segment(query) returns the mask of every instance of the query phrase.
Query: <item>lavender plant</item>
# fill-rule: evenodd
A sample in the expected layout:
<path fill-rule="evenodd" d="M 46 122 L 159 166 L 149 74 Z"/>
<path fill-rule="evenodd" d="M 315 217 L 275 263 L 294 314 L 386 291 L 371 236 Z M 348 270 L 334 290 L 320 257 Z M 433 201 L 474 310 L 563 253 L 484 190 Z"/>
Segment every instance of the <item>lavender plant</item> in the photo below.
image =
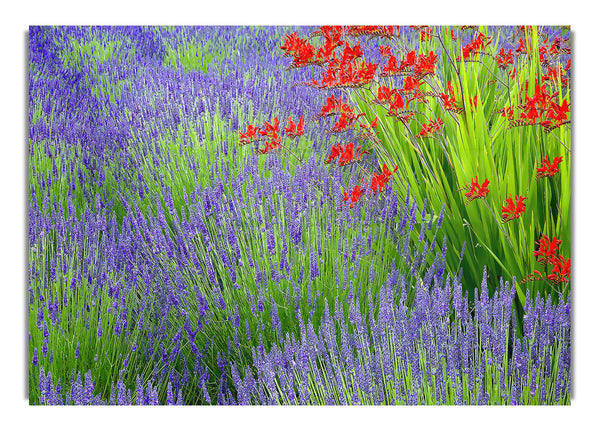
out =
<path fill-rule="evenodd" d="M 555 306 L 539 297 L 535 302 L 528 299 L 526 309 L 526 332 L 521 340 L 516 334 L 515 313 L 511 311 L 515 293 L 515 283 L 503 282 L 492 298 L 488 296 L 485 278 L 472 310 L 456 278 L 447 277 L 445 283 L 441 283 L 429 273 L 417 288 L 415 301 L 407 306 L 406 283 L 397 283 L 392 272 L 377 298 L 368 293 L 368 311 L 361 311 L 358 297 L 350 293 L 345 304 L 336 300 L 332 307 L 326 305 L 319 328 L 304 323 L 299 315 L 301 331 L 300 337 L 288 336 L 284 342 L 267 351 L 261 346 L 253 349 L 253 364 L 245 366 L 234 362 L 229 364 L 235 391 L 228 391 L 220 398 L 231 404 L 323 404 L 347 405 L 366 404 L 433 405 L 570 404 L 570 304 L 562 302 Z"/>
<path fill-rule="evenodd" d="M 302 137 L 286 140 L 283 150 L 262 157 L 238 146 L 239 131 L 249 124 L 319 112 L 320 104 L 308 87 L 291 87 L 276 49 L 289 28 L 250 28 L 30 27 L 29 303 L 30 397 L 31 404 L 148 404 L 505 403 L 534 404 L 569 403 L 569 302 L 554 306 L 544 298 L 528 299 L 524 335 L 516 334 L 510 305 L 513 293 L 505 283 L 492 299 L 483 294 L 471 306 L 462 294 L 461 275 L 446 272 L 446 252 L 449 246 L 441 232 L 444 210 L 417 204 L 411 193 L 399 196 L 391 186 L 351 207 L 340 205 L 339 193 L 360 183 L 364 173 L 358 164 L 339 172 L 314 155 L 334 142 L 325 124 L 313 124 Z M 311 80 L 311 71 L 299 70 L 294 79 Z M 365 162 L 377 164 L 373 154 Z"/>

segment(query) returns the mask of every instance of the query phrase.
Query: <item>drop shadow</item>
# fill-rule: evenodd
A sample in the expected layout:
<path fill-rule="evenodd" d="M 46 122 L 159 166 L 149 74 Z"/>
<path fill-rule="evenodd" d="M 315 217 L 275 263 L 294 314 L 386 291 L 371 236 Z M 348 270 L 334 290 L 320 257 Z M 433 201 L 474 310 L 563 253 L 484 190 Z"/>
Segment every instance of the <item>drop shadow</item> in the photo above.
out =
<path fill-rule="evenodd" d="M 25 153 L 23 170 L 24 174 L 25 191 L 24 208 L 25 217 L 24 230 L 24 263 L 24 284 L 25 288 L 23 294 L 25 295 L 24 308 L 24 329 L 23 333 L 24 341 L 28 339 L 29 315 L 28 297 L 29 281 L 29 202 L 29 104 L 29 30 L 26 30 L 23 35 L 24 50 L 25 50 L 23 69 L 23 84 L 22 88 L 25 90 L 23 95 L 24 99 L 24 134 L 25 142 L 24 149 Z M 25 369 L 24 376 L 24 397 L 29 403 L 29 342 L 25 341 L 24 346 Z"/>

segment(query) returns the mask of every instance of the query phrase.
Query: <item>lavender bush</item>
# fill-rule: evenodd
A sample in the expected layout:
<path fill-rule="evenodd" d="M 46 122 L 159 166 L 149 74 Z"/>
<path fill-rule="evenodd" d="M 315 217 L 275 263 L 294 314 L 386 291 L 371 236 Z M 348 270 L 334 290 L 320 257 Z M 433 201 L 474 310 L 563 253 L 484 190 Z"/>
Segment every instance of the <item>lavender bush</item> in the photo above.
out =
<path fill-rule="evenodd" d="M 336 301 L 331 309 L 326 305 L 320 325 L 316 331 L 311 324 L 304 324 L 299 314 L 301 337 L 287 337 L 284 343 L 266 351 L 262 345 L 253 349 L 253 364 L 244 367 L 244 378 L 239 372 L 240 365 L 234 362 L 229 365 L 237 397 L 228 391 L 222 399 L 231 404 L 397 404 L 403 405 L 432 404 L 480 405 L 495 404 L 569 404 L 570 366 L 570 304 L 560 303 L 557 307 L 539 298 L 534 304 L 529 300 L 526 312 L 526 332 L 522 340 L 516 337 L 514 314 L 511 322 L 511 310 L 515 292 L 514 281 L 511 289 L 507 281 L 490 299 L 484 282 L 481 295 L 475 302 L 473 311 L 469 307 L 468 300 L 459 293 L 461 286 L 447 278 L 444 286 L 437 282 L 419 283 L 414 303 L 408 307 L 404 283 L 395 286 L 391 273 L 388 282 L 380 292 L 378 305 L 369 292 L 367 305 L 369 312 L 361 312 L 358 297 L 351 291 L 347 298 L 348 311 L 344 312 L 346 304 Z"/>

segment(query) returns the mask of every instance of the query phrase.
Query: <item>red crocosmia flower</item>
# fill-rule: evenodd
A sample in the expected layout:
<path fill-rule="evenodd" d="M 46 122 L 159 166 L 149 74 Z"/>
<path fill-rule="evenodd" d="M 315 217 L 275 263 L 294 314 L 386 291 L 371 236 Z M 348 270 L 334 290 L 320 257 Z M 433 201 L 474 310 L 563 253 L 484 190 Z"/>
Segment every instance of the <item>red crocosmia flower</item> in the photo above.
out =
<path fill-rule="evenodd" d="M 392 115 L 397 115 L 404 109 L 405 105 L 403 97 L 400 94 L 396 93 L 393 101 L 390 105 L 388 113 Z"/>
<path fill-rule="evenodd" d="M 266 154 L 277 148 L 278 148 L 280 142 L 278 141 L 272 141 L 266 143 L 265 148 L 261 149 L 260 148 L 256 151 L 260 154 Z"/>
<path fill-rule="evenodd" d="M 408 123 L 411 119 L 415 117 L 415 113 L 413 112 L 409 112 L 404 115 L 398 115 L 397 118 L 398 118 L 404 123 Z"/>
<path fill-rule="evenodd" d="M 558 67 L 548 67 L 547 73 L 543 75 L 542 76 L 542 82 L 549 81 L 557 80 L 558 78 Z"/>
<path fill-rule="evenodd" d="M 465 61 L 470 61 L 474 60 L 474 55 L 475 55 L 483 51 L 491 42 L 490 38 L 486 36 L 479 32 L 477 36 L 473 39 L 471 43 L 464 46 L 462 50 L 463 57 Z M 456 59 L 460 62 L 460 57 Z"/>
<path fill-rule="evenodd" d="M 527 52 L 527 50 L 524 44 L 524 42 L 522 38 L 519 41 L 519 45 L 516 50 L 515 52 L 521 54 L 526 54 Z"/>
<path fill-rule="evenodd" d="M 353 190 L 351 195 L 349 196 L 347 191 L 344 191 L 344 197 L 342 201 L 342 202 L 346 202 L 350 201 L 350 208 L 354 207 L 355 202 L 356 204 L 360 198 L 364 193 L 364 189 L 360 188 L 357 184 Z"/>
<path fill-rule="evenodd" d="M 536 80 L 534 95 L 534 99 L 540 108 L 544 110 L 548 108 L 552 98 L 559 94 L 557 92 L 553 96 L 547 92 L 547 87 L 544 85 L 539 85 Z"/>
<path fill-rule="evenodd" d="M 533 273 L 527 276 L 520 282 L 521 284 L 524 283 L 531 281 L 540 281 L 544 280 L 543 276 L 541 272 L 537 270 L 534 270 Z"/>
<path fill-rule="evenodd" d="M 479 184 L 477 175 L 475 178 L 471 180 L 471 184 L 464 187 L 470 189 L 464 194 L 467 198 L 466 205 L 475 199 L 485 198 L 489 193 L 488 184 L 489 186 L 489 180 L 486 178 L 480 186 Z"/>
<path fill-rule="evenodd" d="M 362 65 L 362 66 L 358 71 L 358 80 L 357 84 L 363 85 L 362 84 L 371 82 L 374 78 L 378 65 L 375 63 L 367 63 Z"/>
<path fill-rule="evenodd" d="M 339 161 L 339 165 L 341 166 L 345 165 L 349 163 L 353 160 L 354 156 L 354 143 L 350 142 L 348 143 L 347 143 L 344 150 L 340 156 Z"/>
<path fill-rule="evenodd" d="M 534 108 L 530 108 L 526 113 L 521 113 L 521 118 L 525 119 L 529 119 L 531 124 L 535 123 L 535 120 L 540 116 L 538 111 Z"/>
<path fill-rule="evenodd" d="M 407 76 L 404 80 L 402 91 L 407 92 L 415 91 L 420 92 L 420 86 L 424 83 L 416 79 L 411 76 Z"/>
<path fill-rule="evenodd" d="M 306 42 L 305 40 L 298 38 L 296 32 L 285 36 L 285 42 L 281 49 L 285 51 L 284 56 L 288 56 L 295 55 L 298 51 L 299 46 Z"/>
<path fill-rule="evenodd" d="M 344 197 L 342 201 L 342 202 L 346 202 L 349 201 L 350 198 L 347 191 L 344 191 Z"/>
<path fill-rule="evenodd" d="M 354 47 L 350 47 L 348 43 L 346 43 L 344 50 L 342 54 L 342 62 L 345 63 L 351 61 L 352 61 L 363 56 L 363 52 L 359 42 Z"/>
<path fill-rule="evenodd" d="M 322 80 L 319 86 L 319 88 L 327 88 L 331 86 L 333 86 L 336 81 L 336 74 L 339 72 L 337 68 L 336 69 L 332 63 L 330 63 L 328 69 L 322 73 Z"/>
<path fill-rule="evenodd" d="M 396 165 L 393 171 L 389 171 L 385 163 L 382 167 L 382 172 L 381 176 L 382 176 L 385 182 L 384 181 L 384 186 L 390 180 L 393 174 L 393 173 L 397 172 L 398 168 L 398 166 Z"/>
<path fill-rule="evenodd" d="M 360 127 L 363 128 L 367 129 L 369 128 L 374 130 L 375 128 L 376 130 L 378 118 L 376 117 L 374 121 L 369 124 L 371 125 L 365 125 L 361 124 Z"/>
<path fill-rule="evenodd" d="M 514 109 L 512 108 L 507 107 L 503 108 L 501 116 L 507 118 L 513 118 L 514 116 Z"/>
<path fill-rule="evenodd" d="M 322 63 L 336 60 L 335 48 L 343 44 L 341 37 L 344 29 L 340 26 L 334 27 L 323 26 L 317 31 L 312 34 L 311 37 L 322 35 L 325 39 L 325 44 L 318 48 L 316 56 L 317 63 Z"/>
<path fill-rule="evenodd" d="M 382 181 L 382 179 L 380 175 L 374 173 L 373 176 L 371 183 L 371 188 L 374 194 L 378 193 L 379 191 L 383 189 L 384 185 Z"/>
<path fill-rule="evenodd" d="M 563 242 L 555 237 L 553 237 L 552 242 L 546 235 L 542 235 L 538 242 L 539 248 L 537 251 L 534 251 L 534 257 L 537 257 L 538 262 L 542 263 L 544 265 L 551 261 L 553 257 L 557 256 L 559 245 Z"/>
<path fill-rule="evenodd" d="M 377 101 L 383 103 L 390 103 L 391 100 L 394 95 L 394 94 L 398 94 L 396 89 L 391 89 L 384 86 L 382 86 L 378 88 Z"/>
<path fill-rule="evenodd" d="M 361 188 L 357 185 L 356 185 L 353 190 L 351 198 L 351 203 L 350 207 L 352 207 L 360 198 L 364 193 L 364 189 Z"/>
<path fill-rule="evenodd" d="M 466 46 L 462 48 L 462 55 L 465 60 L 468 60 L 470 57 L 473 50 L 472 46 L 468 44 Z M 456 59 L 459 60 L 460 60 L 460 58 Z"/>
<path fill-rule="evenodd" d="M 524 201 L 528 198 L 520 196 L 515 196 L 515 202 L 510 195 L 505 201 L 506 205 L 501 207 L 502 214 L 502 218 L 503 222 L 507 222 L 514 219 L 517 219 L 524 213 L 525 207 Z"/>
<path fill-rule="evenodd" d="M 369 63 L 361 62 L 357 64 L 354 62 L 350 62 L 350 57 L 336 61 L 329 61 L 328 68 L 322 75 L 322 82 L 319 88 L 356 88 L 364 86 L 373 80 L 378 65 L 375 63 Z M 347 50 L 347 56 L 352 56 L 357 54 L 356 49 Z"/>
<path fill-rule="evenodd" d="M 321 64 L 327 62 L 332 61 L 336 59 L 335 46 L 328 43 L 324 44 L 326 45 L 320 47 L 317 51 L 314 63 L 317 64 Z"/>
<path fill-rule="evenodd" d="M 426 41 L 430 39 L 432 35 L 429 26 L 410 26 L 410 28 L 416 31 L 419 31 L 420 35 L 420 41 Z"/>
<path fill-rule="evenodd" d="M 336 100 L 334 95 L 331 95 L 331 96 L 327 98 L 326 103 L 321 109 L 320 116 L 324 116 L 333 114 L 336 107 Z M 341 103 L 341 99 L 340 97 L 340 101 Z"/>
<path fill-rule="evenodd" d="M 256 133 L 259 129 L 255 126 L 253 125 L 249 125 L 246 132 L 245 133 L 239 132 L 240 134 L 240 145 L 244 145 L 248 144 L 252 142 L 256 139 Z"/>
<path fill-rule="evenodd" d="M 537 168 L 536 180 L 539 180 L 541 178 L 554 176 L 558 171 L 558 164 L 562 161 L 562 157 L 556 157 L 551 164 L 547 155 L 542 159 L 540 168 Z"/>
<path fill-rule="evenodd" d="M 501 48 L 500 52 L 498 54 L 495 58 L 496 61 L 499 68 L 504 70 L 508 68 L 509 66 L 510 65 L 514 63 L 513 55 L 512 52 L 512 48 L 505 52 L 504 48 Z"/>
<path fill-rule="evenodd" d="M 385 58 L 386 57 L 391 56 L 391 49 L 389 45 L 385 45 L 387 46 L 380 46 L 379 49 L 381 56 Z"/>
<path fill-rule="evenodd" d="M 326 99 L 326 104 L 322 107 L 320 113 L 316 116 L 321 118 L 333 115 L 337 115 L 343 113 L 353 116 L 354 114 L 354 110 L 351 105 L 343 102 L 341 96 L 337 100 L 334 95 L 332 95 Z"/>
<path fill-rule="evenodd" d="M 272 125 L 270 124 L 265 120 L 263 129 L 259 131 L 260 134 L 269 138 L 276 140 L 278 139 L 279 131 L 279 121 L 278 117 L 275 117 L 274 124 Z"/>
<path fill-rule="evenodd" d="M 429 123 L 422 124 L 422 128 L 420 132 L 419 131 L 419 136 L 425 138 L 431 137 L 434 133 L 440 130 L 442 125 L 444 124 L 442 120 L 439 117 L 437 120 L 433 120 Z"/>
<path fill-rule="evenodd" d="M 570 277 L 570 269 L 571 259 L 566 260 L 561 254 L 557 257 L 555 256 L 550 259 L 549 263 L 553 265 L 552 273 L 547 276 L 548 280 L 556 284 L 563 282 L 568 282 Z"/>
<path fill-rule="evenodd" d="M 447 88 L 448 94 L 440 93 L 440 96 L 444 102 L 444 109 L 449 110 L 455 110 L 457 109 L 455 97 L 455 94 L 453 86 L 451 85 L 451 81 L 447 81 Z"/>
<path fill-rule="evenodd" d="M 351 127 L 352 123 L 352 117 L 345 113 L 342 113 L 340 117 L 333 127 L 332 131 L 337 132 L 338 132 L 349 129 Z"/>
<path fill-rule="evenodd" d="M 389 60 L 388 58 L 388 63 L 386 67 L 384 67 L 383 71 L 386 72 L 393 72 L 397 70 L 398 68 L 398 60 L 396 60 L 396 56 L 392 55 L 391 54 Z"/>
<path fill-rule="evenodd" d="M 559 37 L 557 37 L 552 44 L 550 49 L 550 53 L 555 55 L 558 54 L 559 48 L 560 50 L 560 46 L 562 39 Z"/>
<path fill-rule="evenodd" d="M 546 65 L 548 64 L 548 59 L 547 61 L 546 54 L 548 53 L 548 49 L 544 46 L 540 46 L 538 49 L 540 62 L 541 64 Z M 547 42 L 547 40 L 545 40 L 544 43 L 545 45 Z"/>
<path fill-rule="evenodd" d="M 398 166 L 396 166 L 393 172 L 390 172 L 385 163 L 382 168 L 382 174 L 374 174 L 371 183 L 371 188 L 374 194 L 380 192 L 387 184 L 391 178 L 393 174 L 398 170 Z"/>
<path fill-rule="evenodd" d="M 294 60 L 293 67 L 302 67 L 307 66 L 313 64 L 320 64 L 320 61 L 316 61 L 315 57 L 316 51 L 314 46 L 305 41 L 298 47 L 294 56 Z"/>
<path fill-rule="evenodd" d="M 347 29 L 343 26 L 321 26 L 318 30 L 312 33 L 309 37 L 322 36 L 332 43 L 336 43 L 341 42 L 341 37 L 346 33 Z"/>
<path fill-rule="evenodd" d="M 356 153 L 354 153 L 354 143 L 350 142 L 345 145 L 346 146 L 344 150 L 341 154 L 339 160 L 339 166 L 343 166 L 352 162 L 358 161 L 362 156 L 364 154 L 369 153 L 366 151 L 361 151 L 361 147 L 356 148 Z"/>
<path fill-rule="evenodd" d="M 367 114 L 361 113 L 356 116 L 352 114 L 348 114 L 343 111 L 340 117 L 333 127 L 329 132 L 332 133 L 342 132 L 351 129 L 358 118 Z"/>
<path fill-rule="evenodd" d="M 410 68 L 416 65 L 417 57 L 416 52 L 414 51 L 410 51 L 412 52 L 407 53 L 406 58 L 401 61 L 400 66 L 399 68 L 402 70 Z"/>
<path fill-rule="evenodd" d="M 540 115 L 537 109 L 538 101 L 539 100 L 535 97 L 532 98 L 526 97 L 525 98 L 526 101 L 524 106 L 526 111 L 520 114 L 520 118 L 525 119 L 529 119 L 531 123 L 535 123 L 535 121 Z"/>
<path fill-rule="evenodd" d="M 414 72 L 417 77 L 422 77 L 426 75 L 434 73 L 437 60 L 437 56 L 432 50 L 428 55 L 423 54 L 419 55 L 417 63 L 414 67 Z"/>
<path fill-rule="evenodd" d="M 550 110 L 548 114 L 548 119 L 553 120 L 557 123 L 568 120 L 566 115 L 569 111 L 567 100 L 563 100 L 563 102 L 560 106 L 556 103 L 550 101 Z"/>
<path fill-rule="evenodd" d="M 304 127 L 303 129 L 304 122 L 303 115 L 302 115 L 299 120 L 297 126 L 290 117 L 288 126 L 285 130 L 287 136 L 293 138 L 304 135 Z"/>
<path fill-rule="evenodd" d="M 328 157 L 325 161 L 326 165 L 336 160 L 342 153 L 343 152 L 343 148 L 340 143 L 338 143 L 333 146 L 332 146 L 330 155 Z"/>
<path fill-rule="evenodd" d="M 396 57 L 390 54 L 387 65 L 383 68 L 381 75 L 383 77 L 389 76 L 397 73 L 401 70 L 399 70 Z"/>

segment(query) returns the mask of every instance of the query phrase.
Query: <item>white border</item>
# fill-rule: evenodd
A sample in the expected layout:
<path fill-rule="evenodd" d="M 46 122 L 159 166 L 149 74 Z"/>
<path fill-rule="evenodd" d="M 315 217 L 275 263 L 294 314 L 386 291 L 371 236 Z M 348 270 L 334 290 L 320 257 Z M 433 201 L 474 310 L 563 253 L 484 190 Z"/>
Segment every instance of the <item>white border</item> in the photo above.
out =
<path fill-rule="evenodd" d="M 4 14 L 0 28 L 2 48 L 1 134 L 2 236 L 2 264 L 1 361 L 2 384 L 0 405 L 4 413 L 3 422 L 21 429 L 103 429 L 111 428 L 172 429 L 182 425 L 207 429 L 287 429 L 377 429 L 382 427 L 432 429 L 525 429 L 531 425 L 539 429 L 575 429 L 593 419 L 591 413 L 599 401 L 597 313 L 600 304 L 595 269 L 598 253 L 593 246 L 598 237 L 598 147 L 600 143 L 592 129 L 598 125 L 598 51 L 599 34 L 595 32 L 594 12 L 582 1 L 546 1 L 541 4 L 510 0 L 491 3 L 478 1 L 407 1 L 363 2 L 360 6 L 353 2 L 306 1 L 285 3 L 280 1 L 258 2 L 124 1 L 105 0 L 84 5 L 82 1 L 24 1 Z M 25 398 L 26 377 L 24 341 L 26 337 L 23 314 L 26 309 L 24 289 L 26 197 L 26 54 L 25 36 L 28 26 L 40 24 L 60 25 L 95 24 L 249 25 L 396 24 L 571 24 L 574 35 L 573 80 L 574 127 L 573 230 L 574 330 L 575 391 L 571 407 L 466 408 L 448 407 L 319 408 L 215 407 L 153 408 L 51 408 L 29 407 Z"/>

